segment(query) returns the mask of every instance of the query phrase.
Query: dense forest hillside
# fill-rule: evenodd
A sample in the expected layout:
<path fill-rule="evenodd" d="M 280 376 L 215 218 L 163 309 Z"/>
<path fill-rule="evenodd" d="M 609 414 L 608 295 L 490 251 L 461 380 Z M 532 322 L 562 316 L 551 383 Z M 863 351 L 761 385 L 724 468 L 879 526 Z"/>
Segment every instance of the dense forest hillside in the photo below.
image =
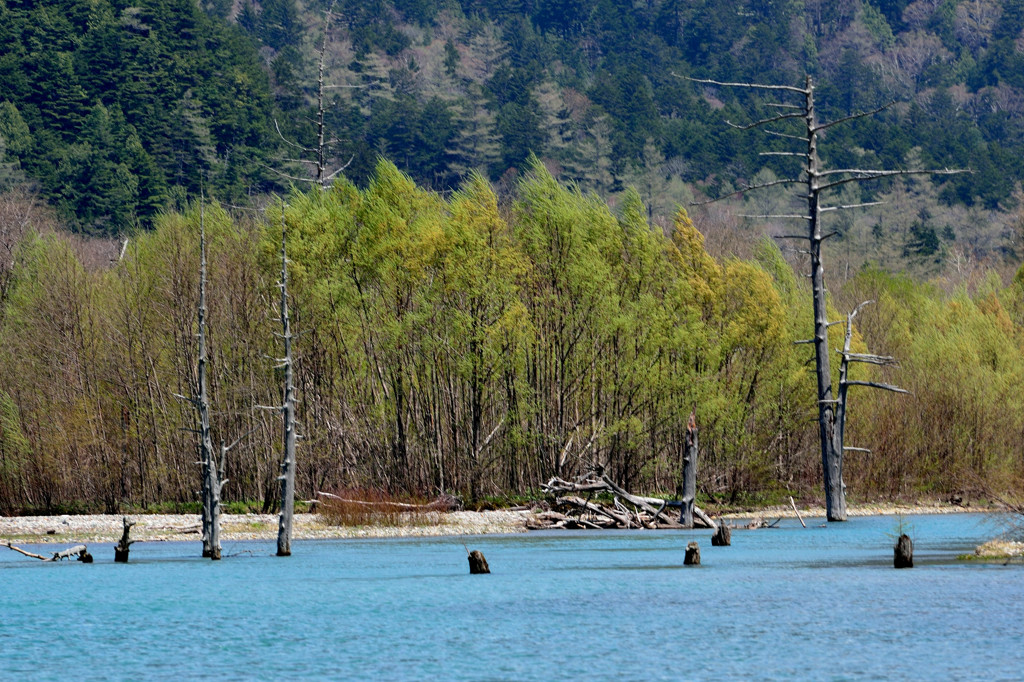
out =
<path fill-rule="evenodd" d="M 1020 180 L 1024 175 L 1024 8 L 1022 0 L 856 0 L 852 2 L 731 0 L 625 2 L 564 0 L 335 1 L 329 4 L 334 20 L 324 42 L 326 0 L 209 0 L 199 8 L 187 0 L 0 2 L 0 30 L 6 49 L 0 60 L 0 183 L 34 182 L 77 230 L 113 235 L 150 224 L 157 211 L 197 194 L 201 183 L 226 202 L 244 204 L 308 175 L 315 130 L 319 51 L 324 48 L 327 146 L 331 163 L 359 186 L 367 182 L 380 154 L 432 190 L 451 190 L 474 168 L 507 190 L 532 151 L 560 178 L 613 199 L 631 184 L 641 192 L 651 216 L 667 228 L 676 204 L 789 170 L 785 161 L 758 155 L 780 144 L 728 127 L 759 116 L 759 98 L 748 93 L 695 86 L 683 76 L 797 84 L 808 73 L 817 81 L 821 116 L 833 118 L 896 101 L 885 113 L 831 130 L 820 148 L 826 161 L 838 167 L 969 167 L 973 174 L 911 184 L 892 182 L 863 190 L 890 200 L 886 209 L 867 213 L 840 226 L 853 267 L 868 261 L 929 276 L 971 259 L 1016 258 L 1021 248 Z"/>

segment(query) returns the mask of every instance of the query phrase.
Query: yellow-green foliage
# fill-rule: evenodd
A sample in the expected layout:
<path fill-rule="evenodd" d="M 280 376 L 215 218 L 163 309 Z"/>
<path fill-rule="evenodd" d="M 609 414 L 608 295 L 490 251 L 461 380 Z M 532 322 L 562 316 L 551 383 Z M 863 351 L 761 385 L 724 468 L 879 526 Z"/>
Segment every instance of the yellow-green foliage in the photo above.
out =
<path fill-rule="evenodd" d="M 1024 351 L 1019 328 L 1014 325 L 995 290 L 982 291 L 972 298 L 962 291 L 950 297 L 933 288 L 875 271 L 861 274 L 855 286 L 878 301 L 876 314 L 884 323 L 864 329 L 872 348 L 883 348 L 900 359 L 901 369 L 885 376 L 913 392 L 913 396 L 889 396 L 863 402 L 855 436 L 874 449 L 853 471 L 865 476 L 869 485 L 899 493 L 918 489 L 976 489 L 983 484 L 1002 489 L 1020 483 L 1020 441 L 1024 428 L 1024 396 L 1019 389 L 1024 378 Z"/>
<path fill-rule="evenodd" d="M 248 435 L 229 457 L 227 497 L 274 501 L 279 442 L 279 416 L 253 407 L 280 402 L 280 377 L 274 374 L 282 228 L 286 236 L 302 443 L 299 454 L 299 495 L 334 486 L 432 495 L 442 489 L 472 498 L 537 489 L 546 479 L 599 465 L 627 488 L 667 491 L 677 486 L 688 413 L 696 410 L 701 442 L 699 481 L 705 492 L 735 496 L 784 486 L 817 490 L 820 471 L 811 347 L 793 342 L 811 337 L 810 293 L 769 240 L 756 244 L 754 260 L 714 259 L 685 211 L 678 212 L 670 238 L 648 224 L 639 194 L 625 192 L 617 215 L 596 197 L 560 184 L 535 160 L 505 207 L 485 180 L 473 175 L 449 198 L 424 191 L 384 160 L 364 190 L 343 181 L 271 204 L 258 222 L 239 218 L 210 203 L 203 210 L 209 249 L 209 351 L 214 440 Z M 104 508 L 193 500 L 197 486 L 193 410 L 173 394 L 191 395 L 195 381 L 200 208 L 162 217 L 153 232 L 132 237 L 123 260 L 100 274 L 84 271 L 66 242 L 56 237 L 26 239 L 0 323 L 0 491 L 10 507 L 52 507 L 83 499 Z M 853 350 L 898 356 L 902 369 L 858 368 L 855 376 L 904 385 L 913 397 L 852 388 L 847 444 L 873 448 L 873 454 L 849 454 L 844 471 L 851 489 L 864 495 L 969 486 L 974 479 L 1003 487 L 1017 484 L 1024 407 L 1018 388 L 1024 378 L 1024 274 L 1006 288 L 991 280 L 977 294 L 945 296 L 937 289 L 877 272 L 864 272 L 841 292 L 842 302 L 876 299 L 858 318 Z M 839 324 L 830 330 L 830 347 L 840 348 L 844 332 Z M 844 312 L 830 302 L 830 320 Z"/>

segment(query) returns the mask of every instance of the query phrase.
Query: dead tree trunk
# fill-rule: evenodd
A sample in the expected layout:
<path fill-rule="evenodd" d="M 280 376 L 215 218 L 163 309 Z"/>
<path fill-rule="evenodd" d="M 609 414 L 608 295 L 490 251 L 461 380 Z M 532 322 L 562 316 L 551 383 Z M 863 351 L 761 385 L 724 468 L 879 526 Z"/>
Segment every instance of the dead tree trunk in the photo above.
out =
<path fill-rule="evenodd" d="M 907 534 L 901 534 L 894 548 L 894 568 L 913 568 L 913 543 Z"/>
<path fill-rule="evenodd" d="M 282 327 L 282 335 L 285 351 L 281 366 L 284 371 L 284 400 L 282 408 L 284 427 L 284 453 L 281 468 L 281 506 L 277 550 L 277 556 L 290 556 L 294 508 L 295 480 L 295 451 L 296 443 L 295 404 L 292 369 L 293 365 L 291 347 L 292 338 L 288 309 L 286 240 L 283 210 L 282 210 L 281 280 L 279 285 L 281 290 L 280 310 Z"/>
<path fill-rule="evenodd" d="M 214 552 L 212 541 L 213 505 L 213 482 L 216 476 L 213 460 L 213 449 L 210 428 L 209 401 L 207 381 L 206 316 L 207 260 L 206 254 L 204 201 L 200 202 L 200 248 L 201 252 L 198 315 L 198 366 L 197 371 L 198 393 L 193 402 L 199 414 L 200 426 L 200 461 L 202 468 L 202 557 L 212 557 Z"/>
<path fill-rule="evenodd" d="M 128 563 L 130 547 L 135 541 L 129 540 L 130 528 L 135 525 L 135 522 L 130 522 L 126 516 L 122 518 L 123 526 L 123 534 L 115 548 L 115 557 L 114 561 L 117 563 Z"/>
<path fill-rule="evenodd" d="M 687 424 L 683 460 L 683 485 L 681 501 L 680 523 L 686 528 L 692 528 L 696 490 L 696 475 L 698 451 L 698 432 L 695 417 L 695 410 L 690 415 Z"/>
<path fill-rule="evenodd" d="M 731 529 L 724 521 L 719 524 L 718 528 L 713 535 L 711 540 L 712 546 L 731 546 Z"/>
<path fill-rule="evenodd" d="M 489 574 L 490 572 L 487 562 L 483 554 L 478 550 L 474 550 L 468 554 L 469 565 L 471 574 Z"/>
<path fill-rule="evenodd" d="M 848 205 L 822 206 L 822 193 L 838 186 L 880 178 L 916 174 L 953 174 L 965 171 L 943 169 L 931 170 L 821 169 L 818 155 L 818 139 L 821 132 L 835 125 L 877 113 L 890 105 L 824 123 L 817 123 L 812 79 L 807 75 L 803 87 L 744 83 L 730 83 L 700 79 L 688 79 L 694 82 L 718 86 L 735 87 L 777 92 L 781 95 L 797 96 L 799 103 L 775 103 L 767 105 L 782 112 L 736 128 L 743 130 L 764 129 L 767 133 L 781 138 L 798 140 L 805 148 L 800 152 L 784 151 L 762 152 L 766 156 L 784 156 L 801 158 L 803 165 L 803 177 L 787 178 L 761 184 L 748 186 L 712 200 L 716 201 L 755 189 L 784 185 L 799 185 L 804 192 L 801 196 L 807 203 L 806 213 L 795 215 L 763 215 L 743 217 L 802 220 L 807 226 L 807 232 L 783 235 L 777 238 L 802 240 L 808 242 L 808 249 L 800 251 L 810 257 L 814 321 L 814 338 L 799 343 L 813 344 L 815 349 L 819 434 L 827 515 L 828 521 L 846 521 L 847 513 L 843 472 L 843 437 L 837 399 L 833 397 L 828 338 L 828 329 L 832 324 L 827 319 L 827 295 L 822 257 L 822 244 L 836 232 L 823 233 L 822 213 L 873 205 L 877 203 Z M 787 132 L 768 130 L 766 126 L 798 121 L 802 124 L 798 130 Z"/>
<path fill-rule="evenodd" d="M 700 565 L 701 561 L 699 544 L 695 541 L 688 543 L 684 557 L 684 565 L 690 566 L 691 565 Z"/>

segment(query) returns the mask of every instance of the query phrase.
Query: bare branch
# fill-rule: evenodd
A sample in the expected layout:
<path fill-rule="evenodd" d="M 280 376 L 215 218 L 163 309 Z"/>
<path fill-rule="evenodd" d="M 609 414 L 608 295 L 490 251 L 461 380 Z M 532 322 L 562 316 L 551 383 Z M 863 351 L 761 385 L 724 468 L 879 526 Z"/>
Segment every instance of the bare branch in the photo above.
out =
<path fill-rule="evenodd" d="M 728 194 L 709 200 L 702 202 L 691 202 L 689 206 L 697 206 L 706 205 L 712 203 L 753 190 L 760 189 L 785 184 L 802 184 L 804 181 L 797 179 L 783 179 L 765 183 L 744 187 Z"/>
<path fill-rule="evenodd" d="M 305 152 L 313 151 L 310 149 L 308 149 L 284 137 L 281 131 L 277 119 L 274 120 L 275 129 L 280 139 L 288 145 Z"/>
<path fill-rule="evenodd" d="M 859 381 L 849 380 L 843 383 L 848 386 L 865 386 L 898 393 L 907 394 L 911 394 L 911 392 L 893 385 L 875 382 Z"/>
<path fill-rule="evenodd" d="M 775 131 L 767 130 L 763 130 L 763 132 L 769 135 L 790 139 L 797 140 L 801 142 L 806 143 L 806 138 L 800 136 L 783 133 Z"/>
<path fill-rule="evenodd" d="M 816 189 L 823 190 L 844 184 L 887 177 L 915 175 L 953 175 L 974 172 L 970 170 L 953 170 L 949 169 L 935 170 L 902 170 L 882 171 L 847 169 L 823 171 L 817 175 L 822 176 L 841 174 L 858 174 L 857 176 L 834 181 L 821 185 Z"/>
<path fill-rule="evenodd" d="M 810 216 L 791 214 L 763 214 L 759 215 L 743 214 L 738 214 L 738 217 L 757 219 L 792 219 L 811 220 Z"/>
<path fill-rule="evenodd" d="M 766 124 L 789 119 L 804 118 L 804 113 L 793 113 L 791 114 L 782 114 L 745 125 L 740 125 L 734 124 L 729 121 L 725 121 L 726 124 L 738 130 L 750 130 Z"/>
<path fill-rule="evenodd" d="M 818 132 L 848 121 L 876 114 L 896 104 L 895 100 L 873 110 L 860 112 L 813 127 L 813 132 Z"/>
<path fill-rule="evenodd" d="M 753 89 L 776 90 L 792 92 L 805 95 L 809 92 L 805 89 L 791 86 L 744 83 L 724 82 L 707 79 L 698 79 L 686 76 L 682 77 L 692 82 L 728 87 L 739 87 Z"/>
<path fill-rule="evenodd" d="M 771 235 L 775 239 L 790 239 L 811 240 L 811 237 L 808 235 L 800 235 L 785 234 L 781 235 Z"/>
<path fill-rule="evenodd" d="M 850 362 L 858 362 L 868 364 L 873 364 L 883 366 L 896 366 L 899 364 L 894 357 L 888 356 L 880 356 L 868 354 L 849 353 L 837 350 L 837 352 Z"/>
<path fill-rule="evenodd" d="M 870 449 L 857 447 L 848 446 L 844 446 L 842 450 L 847 451 L 861 452 L 870 454 L 872 452 Z"/>
<path fill-rule="evenodd" d="M 847 205 L 841 205 L 819 208 L 819 212 L 825 212 L 861 208 L 882 205 L 886 202 L 879 201 L 871 202 Z"/>

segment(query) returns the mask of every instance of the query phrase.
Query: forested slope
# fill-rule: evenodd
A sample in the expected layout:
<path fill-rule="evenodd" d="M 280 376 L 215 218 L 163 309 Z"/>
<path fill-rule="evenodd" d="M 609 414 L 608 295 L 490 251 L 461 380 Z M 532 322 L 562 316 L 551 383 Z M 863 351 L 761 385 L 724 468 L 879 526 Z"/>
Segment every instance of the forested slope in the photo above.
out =
<path fill-rule="evenodd" d="M 158 209 L 197 194 L 201 180 L 222 200 L 239 205 L 308 175 L 310 155 L 294 145 L 313 147 L 318 56 L 328 3 L 335 13 L 325 52 L 327 141 L 332 164 L 362 187 L 382 154 L 427 188 L 451 190 L 474 168 L 507 190 L 532 151 L 561 179 L 613 198 L 630 185 L 637 187 L 654 216 L 667 228 L 677 203 L 790 170 L 785 161 L 758 155 L 780 146 L 729 127 L 759 116 L 756 95 L 695 86 L 681 77 L 792 83 L 815 77 L 821 116 L 831 118 L 897 101 L 880 115 L 831 130 L 820 150 L 834 167 L 956 167 L 975 171 L 910 193 L 910 198 L 841 227 L 856 265 L 869 261 L 927 276 L 948 267 L 955 258 L 1015 259 L 1021 252 L 1020 182 L 1024 172 L 1024 1 L 1011 0 L 855 0 L 851 2 L 738 0 L 621 2 L 458 0 L 440 3 L 411 0 L 210 1 L 200 9 L 187 0 L 4 2 L 0 4 L 0 32 L 6 48 L 0 62 L 0 136 L 4 144 L 0 183 L 32 178 L 75 228 L 112 235 L 149 224 Z M 904 191 L 895 182 L 865 189 L 868 196 Z"/>
<path fill-rule="evenodd" d="M 4 185 L 27 179 L 37 180 L 44 196 L 60 210 L 61 216 L 73 229 L 95 234 L 118 235 L 149 224 L 159 211 L 197 193 L 202 183 L 226 200 L 241 201 L 250 193 L 264 191 L 265 159 L 273 153 L 273 104 L 268 78 L 254 45 L 237 29 L 204 14 L 192 0 L 147 0 L 138 3 L 73 0 L 54 2 L 5 1 L 0 4 L 0 134 Z"/>

